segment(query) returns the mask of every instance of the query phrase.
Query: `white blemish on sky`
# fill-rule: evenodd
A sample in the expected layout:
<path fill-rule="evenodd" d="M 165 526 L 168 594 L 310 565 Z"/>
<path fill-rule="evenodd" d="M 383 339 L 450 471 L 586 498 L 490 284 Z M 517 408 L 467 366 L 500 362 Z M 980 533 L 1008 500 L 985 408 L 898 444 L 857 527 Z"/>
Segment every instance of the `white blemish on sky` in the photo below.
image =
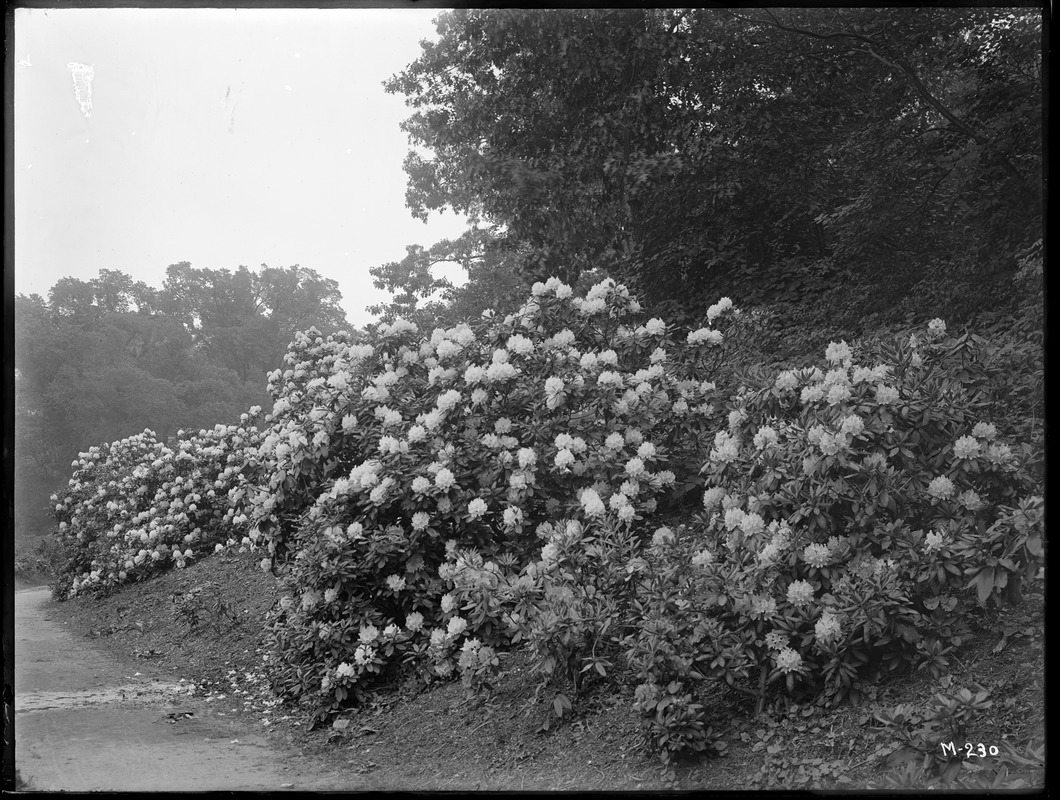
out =
<path fill-rule="evenodd" d="M 94 77 L 94 71 L 93 66 L 72 62 L 67 64 L 73 80 L 75 98 L 86 118 L 91 117 L 92 107 L 92 81 Z"/>

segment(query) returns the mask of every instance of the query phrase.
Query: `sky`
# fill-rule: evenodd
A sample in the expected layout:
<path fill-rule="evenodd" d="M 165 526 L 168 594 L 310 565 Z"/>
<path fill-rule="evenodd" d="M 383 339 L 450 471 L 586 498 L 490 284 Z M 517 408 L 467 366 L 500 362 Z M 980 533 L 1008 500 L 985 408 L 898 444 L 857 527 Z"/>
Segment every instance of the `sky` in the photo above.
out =
<path fill-rule="evenodd" d="M 451 212 L 434 213 L 426 224 L 413 218 L 405 205 L 406 176 L 401 166 L 410 144 L 398 124 L 411 113 L 402 95 L 386 94 L 381 83 L 419 56 L 421 40 L 438 38 L 432 21 L 441 9 L 17 9 L 15 13 L 14 157 L 15 173 L 15 292 L 45 296 L 60 277 L 91 279 L 103 268 L 117 270 L 160 288 L 168 265 L 185 260 L 197 268 L 220 269 L 301 266 L 338 281 L 348 319 L 354 327 L 373 321 L 364 308 L 389 297 L 372 286 L 369 267 L 404 258 L 406 244 L 428 245 L 463 232 L 467 221 Z M 460 283 L 460 269 L 444 272 Z"/>

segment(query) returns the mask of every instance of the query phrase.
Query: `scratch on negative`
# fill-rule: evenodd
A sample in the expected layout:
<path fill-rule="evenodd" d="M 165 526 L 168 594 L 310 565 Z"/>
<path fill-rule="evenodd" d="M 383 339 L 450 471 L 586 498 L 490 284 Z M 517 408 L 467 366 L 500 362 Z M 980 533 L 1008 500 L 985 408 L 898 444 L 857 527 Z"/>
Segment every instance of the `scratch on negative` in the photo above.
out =
<path fill-rule="evenodd" d="M 70 61 L 67 65 L 72 74 L 76 100 L 79 104 L 86 119 L 91 116 L 92 106 L 92 98 L 91 83 L 94 76 L 94 70 L 92 66 Z"/>

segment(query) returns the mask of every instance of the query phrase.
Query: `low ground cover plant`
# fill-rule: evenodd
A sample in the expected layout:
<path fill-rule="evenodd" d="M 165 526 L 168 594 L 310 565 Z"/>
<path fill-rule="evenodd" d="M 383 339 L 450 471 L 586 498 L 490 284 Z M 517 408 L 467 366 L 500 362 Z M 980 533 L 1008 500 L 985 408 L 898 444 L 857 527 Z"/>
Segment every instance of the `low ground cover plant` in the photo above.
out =
<path fill-rule="evenodd" d="M 275 406 L 256 426 L 223 429 L 170 450 L 147 434 L 84 454 L 56 511 L 67 556 L 58 595 L 114 585 L 244 537 L 283 578 L 284 596 L 268 618 L 273 688 L 325 721 L 413 671 L 428 682 L 459 675 L 470 695 L 489 692 L 502 650 L 526 646 L 555 718 L 566 717 L 589 688 L 619 681 L 635 686 L 633 711 L 643 717 L 646 744 L 666 760 L 720 749 L 725 721 L 711 718 L 709 693 L 719 686 L 745 693 L 758 704 L 858 702 L 867 684 L 886 673 L 915 669 L 943 671 L 975 614 L 1019 596 L 1022 581 L 1037 574 L 1043 552 L 1044 506 L 1022 450 L 996 425 L 977 338 L 948 335 L 941 319 L 899 341 L 830 344 L 816 366 L 738 374 L 725 359 L 745 320 L 724 298 L 696 326 L 678 328 L 647 314 L 623 286 L 605 280 L 580 297 L 556 279 L 537 284 L 518 313 L 424 333 L 400 319 L 360 335 L 301 333 L 268 384 Z"/>

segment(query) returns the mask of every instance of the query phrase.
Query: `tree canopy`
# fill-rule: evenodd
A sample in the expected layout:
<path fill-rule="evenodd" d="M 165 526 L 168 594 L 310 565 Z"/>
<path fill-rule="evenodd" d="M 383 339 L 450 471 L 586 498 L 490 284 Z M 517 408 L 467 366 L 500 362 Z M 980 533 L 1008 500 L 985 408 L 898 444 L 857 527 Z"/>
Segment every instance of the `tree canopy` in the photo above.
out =
<path fill-rule="evenodd" d="M 249 407 L 268 403 L 266 373 L 280 366 L 287 347 L 298 331 L 315 327 L 325 334 L 347 326 L 337 282 L 304 267 L 221 270 L 197 269 L 185 262 L 169 266 L 163 287 L 155 289 L 117 270 L 101 269 L 97 278 L 85 281 L 68 277 L 58 280 L 47 297 L 19 295 L 15 300 L 15 378 L 16 465 L 19 505 L 28 510 L 42 507 L 74 456 L 92 445 L 123 438 L 150 428 L 165 440 L 181 429 L 198 429 L 234 421 Z"/>
<path fill-rule="evenodd" d="M 940 270 L 978 284 L 1012 276 L 1018 254 L 1041 236 L 1043 195 L 1041 15 L 1030 8 L 911 8 L 454 10 L 439 15 L 437 42 L 424 42 L 421 57 L 385 84 L 388 91 L 405 95 L 412 112 L 403 126 L 413 147 L 406 160 L 408 206 L 418 218 L 447 207 L 492 226 L 525 281 L 555 275 L 570 281 L 594 266 L 626 281 L 647 299 L 693 309 L 732 291 L 747 305 L 798 293 L 816 280 L 854 276 L 897 298 L 926 276 Z"/>

